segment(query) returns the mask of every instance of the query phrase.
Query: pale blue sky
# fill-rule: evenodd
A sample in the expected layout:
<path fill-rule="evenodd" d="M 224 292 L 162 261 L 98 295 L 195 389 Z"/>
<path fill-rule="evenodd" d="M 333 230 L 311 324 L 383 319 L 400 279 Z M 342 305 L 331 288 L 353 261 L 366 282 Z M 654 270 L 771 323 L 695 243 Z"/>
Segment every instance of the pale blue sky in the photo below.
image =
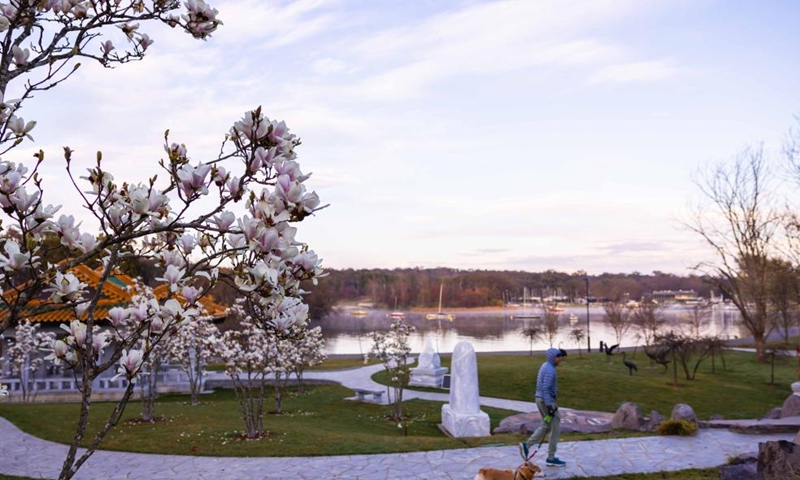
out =
<path fill-rule="evenodd" d="M 33 134 L 54 164 L 45 171 L 50 185 L 64 176 L 55 161 L 62 145 L 70 145 L 88 167 L 99 148 L 118 178 L 142 179 L 156 171 L 165 128 L 198 160 L 213 156 L 226 129 L 248 109 L 262 104 L 269 118 L 283 119 L 304 142 L 298 156 L 304 171 L 315 173 L 308 183 L 330 207 L 300 225 L 298 238 L 310 244 L 331 268 L 449 267 L 487 269 L 587 271 L 591 274 L 659 270 L 683 274 L 708 253 L 696 237 L 678 227 L 690 201 L 698 197 L 690 174 L 706 161 L 729 158 L 745 145 L 763 142 L 768 151 L 776 152 L 799 111 L 800 3 L 725 1 L 459 1 L 431 0 L 317 1 L 211 0 L 225 24 L 207 43 L 164 28 L 144 29 L 156 40 L 146 60 L 110 71 L 89 64 L 60 89 L 42 93 L 21 114 L 40 121 Z M 45 193 L 49 202 L 71 202 L 53 187 Z M 16 154 L 27 159 L 34 146 L 28 145 Z"/>

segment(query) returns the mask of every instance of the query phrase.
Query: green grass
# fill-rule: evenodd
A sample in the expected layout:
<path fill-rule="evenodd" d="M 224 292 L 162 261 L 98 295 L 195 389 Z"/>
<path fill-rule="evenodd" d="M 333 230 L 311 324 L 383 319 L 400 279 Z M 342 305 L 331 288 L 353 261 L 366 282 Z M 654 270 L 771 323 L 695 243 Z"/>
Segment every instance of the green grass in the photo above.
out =
<path fill-rule="evenodd" d="M 462 448 L 491 443 L 512 444 L 520 439 L 520 435 L 500 435 L 482 438 L 454 439 L 446 437 L 436 426 L 440 421 L 441 402 L 410 401 L 405 405 L 412 420 L 407 437 L 396 423 L 387 420 L 388 407 L 367 403 L 342 400 L 352 395 L 351 390 L 335 385 L 307 386 L 309 393 L 292 395 L 284 400 L 284 415 L 267 414 L 263 422 L 270 435 L 258 441 L 244 441 L 236 439 L 243 426 L 237 404 L 232 391 L 220 391 L 203 396 L 201 405 L 192 407 L 186 403 L 187 397 L 182 394 L 160 397 L 155 413 L 166 420 L 153 424 L 127 424 L 123 421 L 111 431 L 102 444 L 102 449 L 155 453 L 221 456 L 303 456 L 388 453 Z M 26 404 L 0 404 L 0 414 L 25 431 L 44 439 L 65 443 L 70 442 L 78 409 L 77 404 Z M 90 427 L 99 428 L 102 416 L 110 411 L 111 403 L 97 403 L 91 408 Z M 514 412 L 485 407 L 493 425 Z M 138 418 L 140 411 L 139 402 L 130 402 L 122 420 Z M 268 410 L 275 407 L 270 397 L 266 404 Z"/>
<path fill-rule="evenodd" d="M 630 376 L 619 355 L 615 355 L 610 364 L 605 354 L 596 353 L 579 355 L 570 354 L 558 368 L 559 403 L 564 406 L 581 410 L 615 412 L 623 402 L 635 402 L 646 416 L 655 409 L 668 418 L 676 403 L 689 403 L 700 419 L 707 419 L 716 413 L 730 419 L 759 418 L 775 407 L 781 406 L 791 391 L 788 385 L 797 379 L 795 360 L 778 362 L 775 369 L 775 382 L 770 384 L 770 364 L 758 364 L 753 353 L 731 351 L 725 354 L 727 370 L 723 370 L 721 360 L 716 359 L 716 373 L 711 374 L 711 361 L 707 358 L 698 371 L 696 380 L 686 380 L 680 366 L 678 373 L 678 386 L 673 385 L 672 367 L 665 374 L 663 367 L 648 368 L 649 360 L 640 349 L 634 358 L 629 351 L 628 359 L 637 363 L 639 370 Z M 534 400 L 536 375 L 545 356 L 495 355 L 479 355 L 478 366 L 480 395 L 530 401 Z M 385 371 L 373 376 L 379 383 L 386 383 Z M 442 365 L 449 367 L 450 357 L 442 357 Z"/>
<path fill-rule="evenodd" d="M 320 371 L 338 370 L 362 367 L 366 365 L 372 365 L 379 363 L 374 359 L 370 359 L 367 364 L 364 363 L 363 357 L 346 356 L 334 357 L 326 359 L 323 363 L 314 367 L 313 370 Z M 225 371 L 225 363 L 213 362 L 206 365 L 206 369 L 210 371 Z"/>

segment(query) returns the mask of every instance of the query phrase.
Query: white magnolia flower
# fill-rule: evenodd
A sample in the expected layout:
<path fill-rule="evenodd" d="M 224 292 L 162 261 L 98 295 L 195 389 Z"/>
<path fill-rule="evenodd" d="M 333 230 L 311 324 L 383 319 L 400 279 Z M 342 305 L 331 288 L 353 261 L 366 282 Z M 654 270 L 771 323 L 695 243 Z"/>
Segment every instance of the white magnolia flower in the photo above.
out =
<path fill-rule="evenodd" d="M 52 301 L 59 303 L 65 300 L 70 301 L 76 300 L 80 297 L 83 290 L 87 285 L 81 282 L 74 274 L 70 273 L 63 274 L 62 272 L 56 272 L 56 276 L 53 282 L 50 284 L 50 288 L 45 289 L 46 292 L 53 292 L 50 297 Z"/>

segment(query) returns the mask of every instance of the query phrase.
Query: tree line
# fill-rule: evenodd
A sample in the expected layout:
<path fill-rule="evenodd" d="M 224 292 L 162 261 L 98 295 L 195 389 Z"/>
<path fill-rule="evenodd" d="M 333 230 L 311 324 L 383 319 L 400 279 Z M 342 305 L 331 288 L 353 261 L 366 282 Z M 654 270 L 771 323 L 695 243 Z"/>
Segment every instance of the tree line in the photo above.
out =
<path fill-rule="evenodd" d="M 313 313 L 322 314 L 335 303 L 365 301 L 372 302 L 376 308 L 395 309 L 438 308 L 440 287 L 443 309 L 502 306 L 507 302 L 522 302 L 524 288 L 529 290 L 529 295 L 541 297 L 558 296 L 568 302 L 586 298 L 586 278 L 589 285 L 589 297 L 598 301 L 620 301 L 626 299 L 637 300 L 655 290 L 694 290 L 700 296 L 708 297 L 713 288 L 708 277 L 693 275 L 682 276 L 658 271 L 647 274 L 637 273 L 604 273 L 600 275 L 588 275 L 582 271 L 570 273 L 551 270 L 540 272 L 493 270 L 463 270 L 448 268 L 406 268 L 402 269 L 329 269 L 306 298 Z"/>

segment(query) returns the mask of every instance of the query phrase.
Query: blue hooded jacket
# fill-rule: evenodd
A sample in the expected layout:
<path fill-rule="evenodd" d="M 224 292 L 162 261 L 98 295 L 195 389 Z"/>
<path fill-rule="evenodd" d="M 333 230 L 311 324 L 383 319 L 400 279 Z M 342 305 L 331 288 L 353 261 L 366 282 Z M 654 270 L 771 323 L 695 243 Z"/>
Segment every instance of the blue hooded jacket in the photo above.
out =
<path fill-rule="evenodd" d="M 556 358 L 560 351 L 555 348 L 551 348 L 546 351 L 546 360 L 539 369 L 537 379 L 535 396 L 543 399 L 546 406 L 553 406 L 556 402 L 558 389 L 557 384 Z"/>

